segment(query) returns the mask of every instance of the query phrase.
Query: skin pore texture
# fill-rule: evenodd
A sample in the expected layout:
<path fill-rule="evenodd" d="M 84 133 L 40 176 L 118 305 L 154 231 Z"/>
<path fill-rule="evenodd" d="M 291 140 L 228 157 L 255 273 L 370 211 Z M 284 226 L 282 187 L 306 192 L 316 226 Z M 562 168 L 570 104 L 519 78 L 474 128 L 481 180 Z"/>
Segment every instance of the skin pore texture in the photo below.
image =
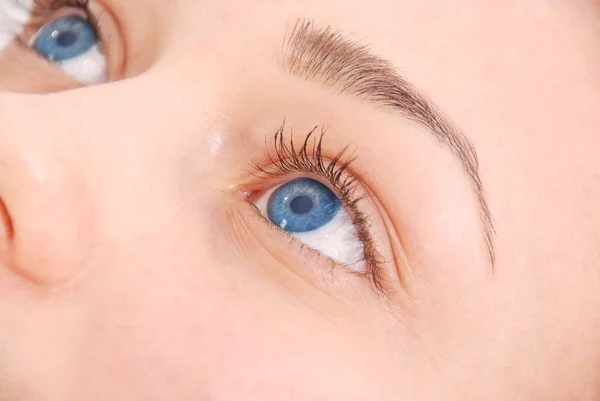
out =
<path fill-rule="evenodd" d="M 420 400 L 600 400 L 600 135 L 600 10 L 597 2 L 380 0 L 372 1 L 97 0 L 70 2 L 0 0 L 0 401 L 195 400 Z M 297 178 L 312 178 L 331 188 L 346 209 L 344 240 L 319 239 L 317 231 L 294 236 L 274 226 L 262 211 L 273 188 Z M 27 45 L 44 24 L 66 15 L 85 16 L 83 6 L 96 18 L 104 60 L 80 58 L 77 62 L 106 64 L 106 83 L 87 86 L 78 71 L 50 63 Z M 362 274 L 324 255 L 335 255 L 334 245 L 355 252 L 359 240 L 369 272 Z"/>

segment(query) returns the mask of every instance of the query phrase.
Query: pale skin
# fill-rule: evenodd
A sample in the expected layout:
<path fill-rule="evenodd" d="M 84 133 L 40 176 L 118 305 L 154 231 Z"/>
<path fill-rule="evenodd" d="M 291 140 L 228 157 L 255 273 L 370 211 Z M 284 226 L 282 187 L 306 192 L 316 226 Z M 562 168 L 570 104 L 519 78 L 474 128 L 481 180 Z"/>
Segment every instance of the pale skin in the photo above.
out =
<path fill-rule="evenodd" d="M 600 400 L 600 136 L 600 54 L 599 11 L 594 2 L 302 1 L 103 0 L 89 5 L 102 16 L 110 83 L 85 87 L 31 51 L 11 42 L 0 54 L 0 190 L 4 213 L 0 246 L 0 400 L 70 401 L 75 400 Z M 348 145 L 357 157 L 349 169 L 368 198 L 359 203 L 382 261 L 387 291 L 379 291 L 369 279 L 304 247 L 259 216 L 246 195 L 290 179 L 256 176 L 249 165 L 266 157 L 265 138 L 270 140 L 285 120 L 286 130 L 301 138 L 315 126 L 327 128 L 324 151 L 329 158 Z M 461 162 L 423 126 L 398 113 L 286 71 L 281 64 L 282 42 L 300 17 L 320 27 L 332 26 L 389 62 L 459 127 L 479 155 L 478 172 L 493 226 L 491 259 L 479 202 Z"/>

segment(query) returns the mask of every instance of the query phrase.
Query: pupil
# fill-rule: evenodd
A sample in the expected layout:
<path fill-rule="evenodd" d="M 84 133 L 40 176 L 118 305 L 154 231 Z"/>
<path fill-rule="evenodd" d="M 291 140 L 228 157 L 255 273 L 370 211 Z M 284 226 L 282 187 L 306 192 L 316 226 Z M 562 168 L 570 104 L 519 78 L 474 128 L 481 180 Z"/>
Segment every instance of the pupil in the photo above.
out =
<path fill-rule="evenodd" d="M 311 211 L 313 207 L 313 200 L 307 196 L 298 196 L 291 201 L 290 206 L 291 211 L 296 214 L 305 214 Z"/>
<path fill-rule="evenodd" d="M 71 46 L 76 42 L 78 37 L 76 33 L 72 31 L 64 31 L 66 32 L 61 32 L 58 36 L 56 40 L 57 44 L 62 47 L 67 47 Z"/>

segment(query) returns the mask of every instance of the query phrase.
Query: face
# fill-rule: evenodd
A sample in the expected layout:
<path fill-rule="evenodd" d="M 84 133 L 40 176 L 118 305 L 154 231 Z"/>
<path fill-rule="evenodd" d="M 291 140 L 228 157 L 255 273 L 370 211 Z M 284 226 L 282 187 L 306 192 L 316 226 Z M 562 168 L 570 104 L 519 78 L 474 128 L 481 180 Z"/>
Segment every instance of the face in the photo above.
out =
<path fill-rule="evenodd" d="M 0 400 L 430 400 L 591 400 L 600 397 L 600 160 L 597 156 L 600 98 L 598 8 L 588 4 L 400 1 L 317 2 L 153 0 L 0 0 L 0 364 Z"/>

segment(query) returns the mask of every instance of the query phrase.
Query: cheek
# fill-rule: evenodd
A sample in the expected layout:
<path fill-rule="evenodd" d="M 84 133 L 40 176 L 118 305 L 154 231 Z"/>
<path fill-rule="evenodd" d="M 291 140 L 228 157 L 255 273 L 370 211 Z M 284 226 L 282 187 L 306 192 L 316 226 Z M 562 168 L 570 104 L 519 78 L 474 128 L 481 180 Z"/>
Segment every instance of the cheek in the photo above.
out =
<path fill-rule="evenodd" d="M 408 373 L 415 362 L 405 353 L 406 347 L 388 317 L 374 305 L 346 303 L 305 286 L 305 290 L 298 292 L 274 279 L 268 273 L 286 266 L 275 266 L 273 259 L 258 258 L 236 244 L 214 240 L 221 234 L 213 227 L 199 224 L 192 218 L 171 217 L 168 222 L 154 217 L 153 224 L 160 228 L 151 233 L 126 232 L 114 239 L 114 248 L 106 247 L 78 289 L 77 303 L 86 317 L 79 333 L 76 367 L 81 379 L 76 399 L 100 399 L 188 400 L 207 399 L 239 401 L 296 399 L 303 400 L 340 399 L 387 399 L 386 394 L 396 394 L 399 381 L 408 394 L 411 384 Z"/>
<path fill-rule="evenodd" d="M 144 278 L 145 285 L 130 283 L 105 291 L 111 295 L 97 304 L 90 314 L 91 325 L 87 328 L 80 366 L 86 379 L 83 391 L 91 390 L 96 395 L 108 395 L 130 392 L 133 399 L 160 400 L 167 398 L 183 400 L 208 399 L 241 400 L 281 400 L 292 394 L 300 400 L 327 399 L 345 393 L 365 400 L 380 390 L 385 392 L 390 372 L 399 377 L 401 372 L 389 357 L 389 340 L 379 331 L 355 330 L 354 324 L 364 327 L 360 320 L 351 322 L 347 313 L 336 317 L 321 315 L 301 300 L 271 285 L 260 278 L 241 273 L 237 277 L 241 283 L 218 278 L 209 273 L 204 278 L 211 283 L 191 288 L 188 284 L 165 278 Z M 171 267 L 173 262 L 154 257 L 154 263 Z M 224 269 L 251 270 L 249 266 L 222 266 Z M 87 399 L 90 394 L 82 393 L 80 399 Z M 152 285 L 151 290 L 135 287 Z M 348 376 L 361 379 L 348 382 Z"/>

